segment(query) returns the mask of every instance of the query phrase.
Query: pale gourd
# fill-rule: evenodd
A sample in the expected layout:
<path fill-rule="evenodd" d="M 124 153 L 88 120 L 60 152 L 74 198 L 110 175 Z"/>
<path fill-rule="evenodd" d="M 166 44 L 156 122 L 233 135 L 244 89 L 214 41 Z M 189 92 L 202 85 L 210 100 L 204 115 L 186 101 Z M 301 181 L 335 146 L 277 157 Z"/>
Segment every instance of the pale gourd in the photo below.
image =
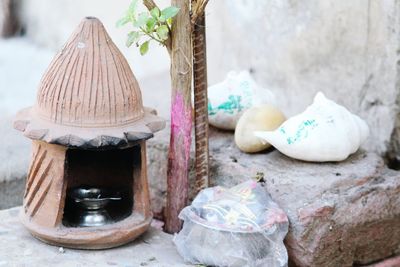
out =
<path fill-rule="evenodd" d="M 262 106 L 253 107 L 245 111 L 238 121 L 235 131 L 235 142 L 239 149 L 244 152 L 249 153 L 254 153 L 259 152 L 266 149 L 270 147 L 270 144 L 262 141 L 259 137 L 254 136 L 253 131 L 269 131 L 274 130 L 278 127 L 285 121 L 285 117 L 283 113 L 277 108 L 271 105 L 260 105 Z"/>
<path fill-rule="evenodd" d="M 350 155 L 356 152 L 369 135 L 369 128 L 365 121 L 350 112 L 344 107 L 328 99 L 320 92 L 315 97 L 313 103 L 303 112 L 295 116 L 290 118 L 277 129 L 273 131 L 257 131 L 253 133 L 258 137 L 271 144 L 282 153 L 290 157 L 300 160 L 318 162 L 337 161 L 341 161 L 345 159 Z"/>

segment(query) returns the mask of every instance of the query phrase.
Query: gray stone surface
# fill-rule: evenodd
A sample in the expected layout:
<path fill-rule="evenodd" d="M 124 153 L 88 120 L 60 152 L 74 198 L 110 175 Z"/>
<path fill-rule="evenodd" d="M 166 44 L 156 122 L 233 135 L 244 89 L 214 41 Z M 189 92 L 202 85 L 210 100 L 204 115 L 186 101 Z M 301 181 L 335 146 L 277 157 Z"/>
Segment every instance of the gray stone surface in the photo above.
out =
<path fill-rule="evenodd" d="M 25 186 L 25 178 L 21 179 L 17 178 L 19 179 L 14 179 L 7 181 L 0 182 L 0 210 L 22 205 L 23 194 Z"/>
<path fill-rule="evenodd" d="M 300 266 L 351 266 L 355 264 L 366 264 L 400 253 L 400 173 L 386 168 L 382 159 L 377 154 L 360 151 L 343 162 L 337 163 L 310 163 L 293 160 L 275 151 L 250 155 L 240 152 L 234 143 L 232 133 L 212 129 L 210 137 L 211 175 L 211 185 L 231 186 L 255 176 L 259 172 L 264 172 L 267 190 L 278 204 L 287 212 L 290 222 L 290 227 L 286 242 L 291 262 Z M 162 216 L 163 207 L 165 206 L 167 145 L 168 132 L 164 131 L 149 143 L 149 179 L 151 184 L 153 208 L 158 216 Z M 192 172 L 191 177 L 192 185 L 194 176 Z M 193 197 L 193 189 L 190 196 Z"/>
<path fill-rule="evenodd" d="M 133 267 L 145 266 L 162 267 L 179 267 L 190 266 L 183 263 L 182 259 L 178 254 L 172 242 L 172 236 L 154 228 L 150 228 L 150 230 L 137 240 L 124 246 L 107 250 L 94 251 L 66 249 L 61 253 L 59 247 L 51 246 L 41 242 L 32 237 L 29 233 L 20 223 L 18 219 L 19 208 L 14 208 L 0 211 L 0 266 L 14 267 L 27 266 L 33 267 L 54 266 L 66 267 L 101 266 L 110 266 Z"/>
<path fill-rule="evenodd" d="M 396 267 L 400 266 L 400 256 L 396 257 L 395 257 L 387 259 L 378 263 L 373 264 L 367 267 Z"/>
<path fill-rule="evenodd" d="M 290 159 L 276 151 L 251 155 L 240 152 L 234 144 L 232 133 L 219 131 L 212 129 L 210 141 L 211 153 L 211 181 L 213 185 L 231 186 L 254 176 L 258 172 L 264 172 L 268 191 L 279 205 L 287 212 L 290 220 L 290 231 L 286 241 L 291 259 L 300 266 L 350 266 L 354 263 L 365 264 L 400 253 L 400 176 L 398 172 L 388 170 L 380 157 L 373 153 L 360 152 L 341 163 L 322 163 L 318 164 L 302 162 Z M 148 142 L 149 179 L 151 187 L 153 209 L 158 217 L 162 217 L 162 210 L 165 205 L 166 183 L 166 166 L 168 142 L 168 128 Z M 13 197 L 17 194 L 22 194 L 21 180 L 20 189 L 16 194 L 7 191 L 8 195 Z M 193 182 L 193 170 L 190 178 Z M 194 197 L 192 189 L 191 197 Z"/>

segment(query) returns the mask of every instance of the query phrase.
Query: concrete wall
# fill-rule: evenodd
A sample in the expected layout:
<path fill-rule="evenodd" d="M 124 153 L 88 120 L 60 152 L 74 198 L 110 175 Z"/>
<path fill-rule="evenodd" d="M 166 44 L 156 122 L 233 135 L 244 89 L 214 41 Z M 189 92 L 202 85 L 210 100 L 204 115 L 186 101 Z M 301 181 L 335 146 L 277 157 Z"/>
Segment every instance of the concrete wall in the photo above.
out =
<path fill-rule="evenodd" d="M 122 51 L 128 60 L 134 72 L 138 78 L 154 73 L 158 73 L 169 68 L 169 59 L 166 50 L 156 44 L 151 45 L 150 53 L 145 56 L 141 56 L 137 49 L 132 48 L 128 49 L 125 45 L 126 35 L 131 28 L 127 26 L 119 28 L 116 27 L 116 23 L 124 14 L 129 5 L 130 1 L 126 0 L 111 1 L 107 0 L 86 0 L 82 1 L 64 0 L 20 0 L 20 17 L 23 26 L 28 36 L 36 43 L 56 50 L 60 49 L 69 36 L 84 17 L 89 16 L 97 16 L 104 24 L 106 29 L 115 43 Z M 160 7 L 167 6 L 168 0 L 156 1 L 160 3 Z"/>
<path fill-rule="evenodd" d="M 211 0 L 207 9 L 207 23 L 209 82 L 213 83 L 222 80 L 228 70 L 235 69 L 252 69 L 257 81 L 263 86 L 272 90 L 277 94 L 284 112 L 289 116 L 301 111 L 310 104 L 315 93 L 321 89 L 328 97 L 344 105 L 368 121 L 371 128 L 371 137 L 365 147 L 371 150 L 384 153 L 394 147 L 400 147 L 397 141 L 399 137 L 391 140 L 391 136 L 400 136 L 395 130 L 400 124 L 395 122 L 398 115 L 399 82 L 400 20 L 400 2 L 396 0 L 312 0 L 308 1 L 284 0 L 258 1 L 254 0 Z M 29 37 L 38 43 L 58 49 L 81 18 L 88 15 L 98 16 L 102 20 L 116 43 L 128 58 L 136 74 L 140 77 L 167 70 L 169 66 L 168 58 L 165 50 L 154 45 L 147 56 L 141 57 L 136 49 L 126 49 L 124 45 L 127 28 L 115 29 L 115 22 L 123 13 L 129 3 L 129 0 L 117 1 L 93 0 L 78 1 L 64 0 L 22 0 L 22 8 L 21 17 Z M 168 0 L 156 1 L 166 5 Z M 396 154 L 397 148 L 392 151 Z"/>

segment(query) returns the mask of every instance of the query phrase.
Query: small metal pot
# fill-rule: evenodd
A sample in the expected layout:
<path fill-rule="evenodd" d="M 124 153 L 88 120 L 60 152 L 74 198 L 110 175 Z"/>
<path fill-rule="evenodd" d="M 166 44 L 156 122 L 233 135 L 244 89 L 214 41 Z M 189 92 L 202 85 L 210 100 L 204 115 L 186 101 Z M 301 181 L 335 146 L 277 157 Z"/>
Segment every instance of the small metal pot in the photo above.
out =
<path fill-rule="evenodd" d="M 121 201 L 122 198 L 119 192 L 114 191 L 104 188 L 84 188 L 81 187 L 77 188 L 73 188 L 69 193 L 69 197 L 76 205 L 79 209 L 77 212 L 77 214 L 71 223 L 71 226 L 82 227 L 86 227 L 101 226 L 113 222 L 106 209 L 105 209 L 108 204 L 112 201 Z"/>

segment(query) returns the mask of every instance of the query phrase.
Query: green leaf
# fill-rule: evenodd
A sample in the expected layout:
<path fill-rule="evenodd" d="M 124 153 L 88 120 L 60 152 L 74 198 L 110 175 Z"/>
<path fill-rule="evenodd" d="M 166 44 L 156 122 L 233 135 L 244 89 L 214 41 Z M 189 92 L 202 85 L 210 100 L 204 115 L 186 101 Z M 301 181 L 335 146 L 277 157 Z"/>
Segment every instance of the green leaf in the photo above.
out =
<path fill-rule="evenodd" d="M 134 26 L 139 28 L 143 27 L 146 23 L 148 18 L 148 14 L 145 12 L 143 12 L 139 14 L 138 19 L 134 22 Z"/>
<path fill-rule="evenodd" d="M 131 4 L 129 5 L 128 12 L 129 14 L 133 14 L 135 13 L 138 0 L 132 0 Z"/>
<path fill-rule="evenodd" d="M 167 21 L 167 23 L 170 27 L 172 24 L 172 18 L 168 18 Z"/>
<path fill-rule="evenodd" d="M 147 41 L 143 43 L 140 47 L 140 54 L 143 55 L 147 53 L 149 48 L 149 41 Z"/>
<path fill-rule="evenodd" d="M 172 6 L 166 8 L 161 11 L 161 16 L 163 16 L 164 21 L 177 15 L 180 9 L 176 7 Z"/>
<path fill-rule="evenodd" d="M 133 31 L 128 34 L 128 38 L 126 42 L 126 46 L 129 47 L 134 43 L 137 42 L 140 36 L 140 33 L 138 32 Z"/>
<path fill-rule="evenodd" d="M 149 19 L 148 17 L 146 24 L 146 28 L 147 32 L 153 32 L 154 30 L 154 28 L 156 24 L 156 19 L 152 17 L 150 17 Z"/>
<path fill-rule="evenodd" d="M 131 4 L 130 4 L 128 9 L 126 13 L 126 17 L 128 17 L 130 21 L 130 22 L 135 23 L 136 19 L 136 9 L 138 0 L 132 0 Z"/>
<path fill-rule="evenodd" d="M 160 9 L 159 11 L 158 7 L 153 8 L 150 12 L 151 16 L 156 19 L 160 16 Z"/>
<path fill-rule="evenodd" d="M 117 21 L 116 24 L 117 27 L 120 27 L 128 23 L 130 20 L 128 16 L 126 16 L 122 18 Z"/>
<path fill-rule="evenodd" d="M 169 29 L 168 28 L 166 25 L 160 25 L 162 26 L 158 27 L 156 31 L 159 38 L 163 41 L 167 40 L 168 38 Z"/>

